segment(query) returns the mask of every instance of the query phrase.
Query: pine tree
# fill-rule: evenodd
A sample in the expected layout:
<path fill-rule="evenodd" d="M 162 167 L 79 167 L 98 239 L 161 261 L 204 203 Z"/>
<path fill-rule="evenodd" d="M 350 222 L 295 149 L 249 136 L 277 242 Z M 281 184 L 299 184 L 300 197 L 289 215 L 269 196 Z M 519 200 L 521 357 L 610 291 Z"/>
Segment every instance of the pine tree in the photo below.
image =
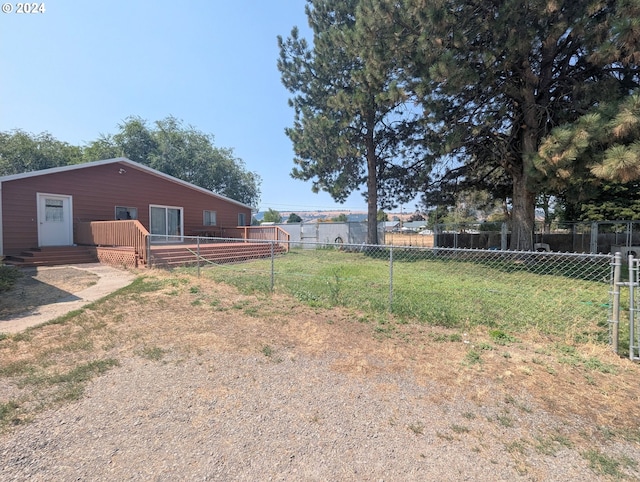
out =
<path fill-rule="evenodd" d="M 412 193 L 424 159 L 423 149 L 415 140 L 418 133 L 417 113 L 412 108 L 406 92 L 398 82 L 399 59 L 392 25 L 373 21 L 384 14 L 379 0 L 310 0 L 305 10 L 313 33 L 313 46 L 300 36 L 296 27 L 287 39 L 279 38 L 280 56 L 278 63 L 283 83 L 294 96 L 289 101 L 295 112 L 294 125 L 285 131 L 293 143 L 295 155 L 292 177 L 303 180 L 311 180 L 313 192 L 326 191 L 339 203 L 363 185 L 368 207 L 368 224 L 367 243 L 378 244 L 376 217 L 379 208 L 391 206 L 398 201 L 405 201 Z"/>
<path fill-rule="evenodd" d="M 542 140 L 554 126 L 575 120 L 597 101 L 617 94 L 620 90 L 620 77 L 607 57 L 599 54 L 609 38 L 619 2 L 612 0 L 557 0 L 408 0 L 402 7 L 405 17 L 399 15 L 413 33 L 405 39 L 410 64 L 409 71 L 418 79 L 415 88 L 422 98 L 427 126 L 439 140 L 430 144 L 435 155 L 468 167 L 464 174 L 474 177 L 478 166 L 485 170 L 500 169 L 508 178 L 512 188 L 510 199 L 512 233 L 510 249 L 532 249 L 536 197 L 548 184 L 534 162 Z"/>
<path fill-rule="evenodd" d="M 586 169 L 596 178 L 624 184 L 640 179 L 640 91 L 616 101 L 601 104 L 591 112 L 579 118 L 576 122 L 555 128 L 542 144 L 539 150 L 538 168 L 558 180 L 558 183 L 580 174 L 585 175 L 580 171 Z"/>

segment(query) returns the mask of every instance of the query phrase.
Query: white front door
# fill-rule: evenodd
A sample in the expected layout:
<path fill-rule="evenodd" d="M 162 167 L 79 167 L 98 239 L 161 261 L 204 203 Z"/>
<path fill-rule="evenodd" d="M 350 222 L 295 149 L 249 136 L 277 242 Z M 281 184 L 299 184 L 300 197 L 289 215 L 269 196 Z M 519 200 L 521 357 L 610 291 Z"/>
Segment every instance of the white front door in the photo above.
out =
<path fill-rule="evenodd" d="M 37 193 L 38 211 L 38 232 L 39 246 L 69 246 L 73 244 L 72 203 L 72 196 Z"/>

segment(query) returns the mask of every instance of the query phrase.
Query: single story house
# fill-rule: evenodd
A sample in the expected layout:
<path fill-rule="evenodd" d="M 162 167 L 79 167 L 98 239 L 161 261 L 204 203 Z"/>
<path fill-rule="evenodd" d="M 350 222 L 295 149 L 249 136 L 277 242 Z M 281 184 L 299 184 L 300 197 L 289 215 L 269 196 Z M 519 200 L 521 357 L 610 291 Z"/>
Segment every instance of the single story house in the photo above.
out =
<path fill-rule="evenodd" d="M 402 223 L 402 227 L 407 229 L 412 230 L 417 232 L 426 229 L 426 221 L 407 221 Z"/>
<path fill-rule="evenodd" d="M 124 158 L 116 158 L 0 177 L 0 256 L 4 257 L 17 254 L 26 249 L 53 246 L 72 246 L 76 244 L 88 244 L 79 239 L 86 230 L 83 226 L 96 221 L 109 221 L 119 229 L 128 223 L 114 224 L 118 220 L 130 220 L 142 231 L 146 230 L 152 242 L 158 243 L 180 240 L 185 236 L 209 235 L 216 236 L 226 228 L 238 231 L 238 227 L 247 226 L 251 223 L 252 207 Z"/>
<path fill-rule="evenodd" d="M 400 222 L 398 221 L 385 221 L 384 224 L 384 231 L 387 232 L 392 232 L 398 230 L 400 226 Z"/>

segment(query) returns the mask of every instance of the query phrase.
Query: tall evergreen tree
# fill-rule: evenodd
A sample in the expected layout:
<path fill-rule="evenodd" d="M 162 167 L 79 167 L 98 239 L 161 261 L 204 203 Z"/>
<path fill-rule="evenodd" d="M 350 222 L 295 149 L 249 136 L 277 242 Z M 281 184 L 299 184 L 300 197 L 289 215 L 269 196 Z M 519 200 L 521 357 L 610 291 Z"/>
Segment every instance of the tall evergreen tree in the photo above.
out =
<path fill-rule="evenodd" d="M 621 0 L 616 4 L 617 12 L 613 18 L 607 39 L 592 56 L 612 67 L 620 86 L 618 91 L 598 102 L 575 122 L 567 123 L 553 129 L 541 144 L 535 164 L 538 169 L 546 175 L 550 183 L 561 195 L 565 211 L 579 219 L 637 219 L 640 200 L 637 185 L 640 178 L 640 88 L 640 30 L 637 25 L 640 14 L 640 2 L 636 0 Z"/>
<path fill-rule="evenodd" d="M 512 187 L 510 199 L 512 233 L 510 249 L 532 249 L 536 198 L 545 186 L 545 180 L 534 164 L 541 141 L 554 126 L 576 119 L 595 102 L 619 93 L 621 86 L 619 73 L 609 59 L 596 55 L 610 34 L 618 2 L 614 0 L 555 1 L 535 0 L 406 0 L 401 7 L 406 18 L 399 17 L 414 33 L 405 39 L 409 55 L 410 70 L 418 80 L 415 87 L 421 97 L 430 129 L 440 136 L 440 142 L 430 144 L 435 155 L 469 166 L 466 175 L 474 175 L 476 165 L 486 169 L 498 168 L 508 177 Z"/>
<path fill-rule="evenodd" d="M 555 128 L 540 146 L 537 167 L 561 184 L 578 175 L 585 176 L 584 169 L 588 170 L 595 178 L 615 182 L 626 183 L 640 179 L 640 91 L 613 102 L 604 102 L 572 124 L 568 124 Z"/>
<path fill-rule="evenodd" d="M 313 192 L 326 191 L 337 201 L 342 202 L 354 191 L 363 186 L 368 208 L 368 243 L 378 244 L 376 217 L 379 208 L 392 206 L 398 200 L 403 201 L 412 193 L 412 184 L 402 181 L 415 178 L 424 158 L 423 150 L 415 141 L 418 134 L 417 116 L 404 90 L 398 81 L 400 67 L 393 32 L 396 26 L 371 21 L 381 14 L 378 0 L 308 0 L 306 12 L 313 35 L 313 46 L 299 36 L 299 30 L 294 27 L 288 39 L 278 38 L 280 53 L 278 64 L 284 86 L 294 95 L 290 102 L 295 114 L 293 127 L 286 129 L 286 133 L 292 141 L 295 155 L 292 177 L 303 180 L 312 180 Z"/>

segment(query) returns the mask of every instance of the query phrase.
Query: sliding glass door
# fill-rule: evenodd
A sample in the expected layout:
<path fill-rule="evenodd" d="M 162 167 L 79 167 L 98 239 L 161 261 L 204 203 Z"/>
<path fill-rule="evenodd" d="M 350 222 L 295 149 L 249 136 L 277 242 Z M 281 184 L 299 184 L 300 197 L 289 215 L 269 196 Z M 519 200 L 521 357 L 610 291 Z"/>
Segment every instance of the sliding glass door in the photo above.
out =
<path fill-rule="evenodd" d="M 183 229 L 183 209 L 179 207 L 159 206 L 150 206 L 150 231 L 153 242 L 178 242 L 182 241 Z"/>

